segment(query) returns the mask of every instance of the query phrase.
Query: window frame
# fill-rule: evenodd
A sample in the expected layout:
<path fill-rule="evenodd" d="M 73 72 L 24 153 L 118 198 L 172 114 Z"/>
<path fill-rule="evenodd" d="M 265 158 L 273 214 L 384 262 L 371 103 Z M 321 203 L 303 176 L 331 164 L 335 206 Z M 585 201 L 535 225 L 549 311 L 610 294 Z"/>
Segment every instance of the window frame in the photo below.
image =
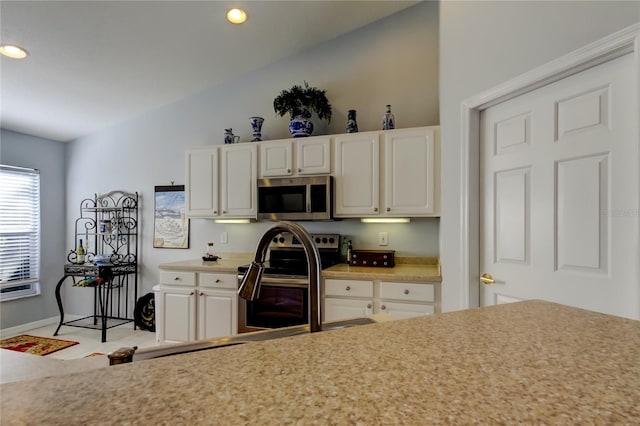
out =
<path fill-rule="evenodd" d="M 36 296 L 41 294 L 40 284 L 41 258 L 41 182 L 39 169 L 24 168 L 0 164 L 0 221 L 0 302 Z M 21 278 L 15 279 L 3 279 L 17 275 Z M 23 207 L 17 210 L 15 206 Z"/>

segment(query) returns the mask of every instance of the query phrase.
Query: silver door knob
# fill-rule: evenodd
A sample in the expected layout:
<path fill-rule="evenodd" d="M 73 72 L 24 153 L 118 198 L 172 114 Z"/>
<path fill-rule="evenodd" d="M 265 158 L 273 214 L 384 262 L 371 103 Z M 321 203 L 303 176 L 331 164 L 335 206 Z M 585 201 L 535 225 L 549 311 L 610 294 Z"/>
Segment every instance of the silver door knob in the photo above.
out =
<path fill-rule="evenodd" d="M 494 284 L 496 282 L 493 278 L 491 274 L 485 273 L 483 274 L 482 274 L 480 278 L 480 282 L 486 285 Z"/>

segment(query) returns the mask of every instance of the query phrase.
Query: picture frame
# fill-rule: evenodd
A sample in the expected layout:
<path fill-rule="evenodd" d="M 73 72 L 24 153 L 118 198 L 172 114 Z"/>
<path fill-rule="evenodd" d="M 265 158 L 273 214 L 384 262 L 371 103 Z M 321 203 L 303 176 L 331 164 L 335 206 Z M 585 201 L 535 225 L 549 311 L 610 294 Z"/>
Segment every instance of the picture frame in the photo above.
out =
<path fill-rule="evenodd" d="M 154 197 L 154 229 L 153 248 L 189 249 L 189 220 L 186 215 L 186 206 L 184 185 L 171 185 L 169 186 L 155 186 Z"/>

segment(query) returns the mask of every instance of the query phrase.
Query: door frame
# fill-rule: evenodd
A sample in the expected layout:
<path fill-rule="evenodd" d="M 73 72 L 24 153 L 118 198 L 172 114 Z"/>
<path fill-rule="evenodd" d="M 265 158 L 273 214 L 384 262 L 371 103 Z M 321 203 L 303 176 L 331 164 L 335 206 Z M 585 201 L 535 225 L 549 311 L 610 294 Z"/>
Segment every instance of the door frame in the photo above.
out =
<path fill-rule="evenodd" d="M 460 191 L 460 241 L 459 264 L 460 275 L 459 290 L 461 308 L 478 307 L 480 298 L 479 268 L 480 250 L 480 185 L 480 113 L 485 109 L 545 86 L 588 69 L 628 54 L 633 55 L 637 79 L 636 84 L 636 104 L 640 110 L 640 22 L 623 29 L 512 79 L 464 100 L 461 104 L 461 144 L 460 167 L 461 176 Z M 640 137 L 638 128 L 635 135 Z M 640 216 L 635 219 L 640 221 Z"/>

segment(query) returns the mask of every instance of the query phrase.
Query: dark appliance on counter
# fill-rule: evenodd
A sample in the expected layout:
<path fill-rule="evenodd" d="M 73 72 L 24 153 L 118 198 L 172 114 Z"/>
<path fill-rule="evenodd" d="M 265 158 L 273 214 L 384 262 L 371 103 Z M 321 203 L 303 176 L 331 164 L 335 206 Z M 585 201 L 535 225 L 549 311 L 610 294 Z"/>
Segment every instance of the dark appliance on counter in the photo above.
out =
<path fill-rule="evenodd" d="M 257 185 L 258 205 L 258 219 L 278 221 L 283 220 L 295 221 L 316 220 L 332 220 L 332 176 L 311 176 L 304 177 L 258 179 Z"/>
<path fill-rule="evenodd" d="M 306 259 L 303 247 L 296 237 L 289 233 L 282 233 L 274 237 L 269 247 L 269 259 L 265 264 L 266 268 L 262 277 L 260 294 L 257 300 L 250 302 L 239 297 L 239 309 L 238 328 L 240 333 L 265 329 L 283 327 L 308 323 L 308 302 L 309 280 Z M 340 251 L 340 234 L 313 234 L 312 237 L 320 254 L 321 268 L 324 269 L 341 262 Z M 240 283 L 249 265 L 243 265 L 238 268 L 238 283 Z"/>

